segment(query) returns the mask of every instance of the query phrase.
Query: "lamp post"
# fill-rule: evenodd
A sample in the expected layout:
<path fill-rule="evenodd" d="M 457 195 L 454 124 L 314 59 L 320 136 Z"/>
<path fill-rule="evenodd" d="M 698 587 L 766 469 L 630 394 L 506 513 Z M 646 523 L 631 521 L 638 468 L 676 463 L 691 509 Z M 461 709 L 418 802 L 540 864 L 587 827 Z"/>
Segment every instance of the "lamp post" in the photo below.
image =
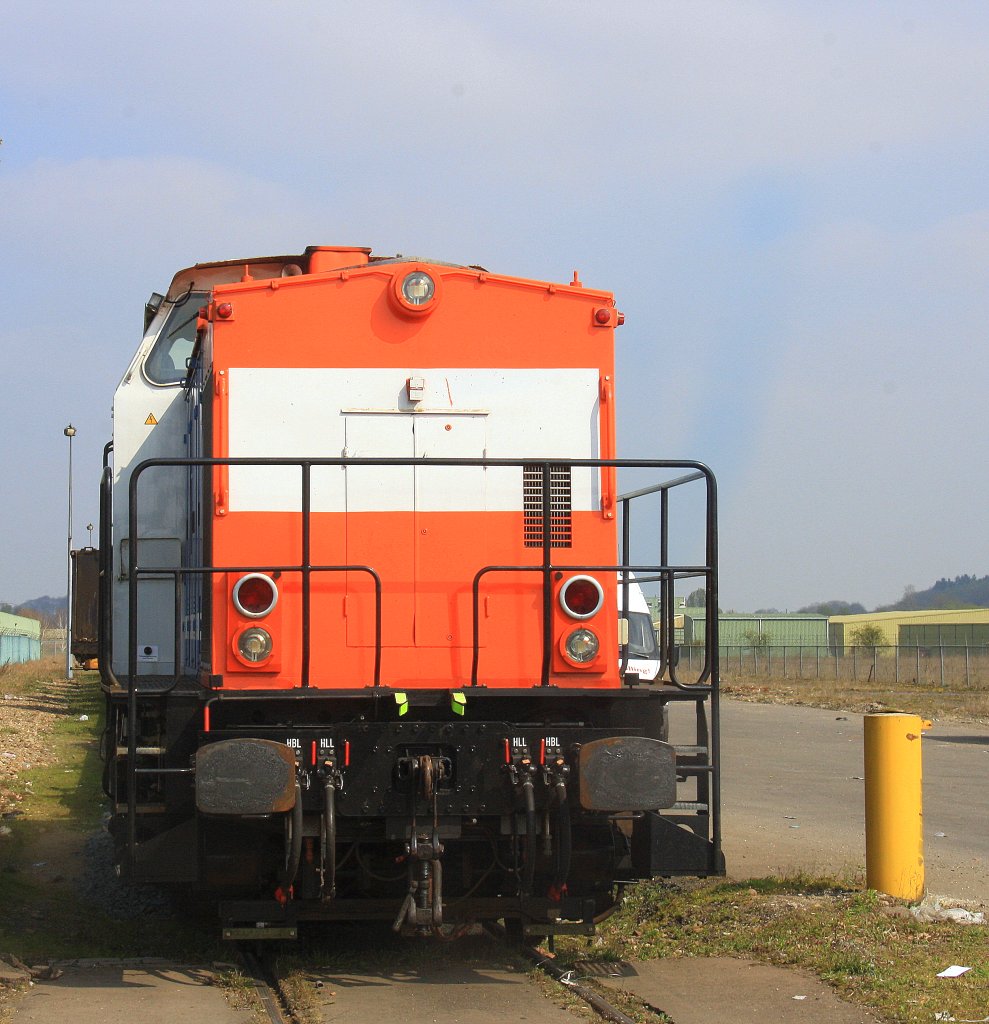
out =
<path fill-rule="evenodd" d="M 71 645 L 72 601 L 72 566 L 71 562 L 72 542 L 72 440 L 76 433 L 76 429 L 70 424 L 62 431 L 69 441 L 68 462 L 68 518 L 67 541 L 67 598 L 65 643 L 66 647 L 66 679 L 73 680 Z"/>

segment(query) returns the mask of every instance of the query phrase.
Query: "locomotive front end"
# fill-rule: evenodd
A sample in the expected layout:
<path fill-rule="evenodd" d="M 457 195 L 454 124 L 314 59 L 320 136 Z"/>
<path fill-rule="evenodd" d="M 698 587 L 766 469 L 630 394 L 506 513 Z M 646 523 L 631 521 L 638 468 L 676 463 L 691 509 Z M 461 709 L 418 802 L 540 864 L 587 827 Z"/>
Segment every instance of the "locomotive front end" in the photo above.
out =
<path fill-rule="evenodd" d="M 313 248 L 300 256 L 204 266 L 182 273 L 153 317 L 140 360 L 157 360 L 181 309 L 193 324 L 184 374 L 153 386 L 168 429 L 117 445 L 104 484 L 111 557 L 106 685 L 116 757 L 108 760 L 107 786 L 119 810 L 114 822 L 122 863 L 138 877 L 197 885 L 219 895 L 226 934 L 292 934 L 299 921 L 374 918 L 411 933 L 499 917 L 518 935 L 591 929 L 630 878 L 722 871 L 717 825 L 717 648 L 696 681 L 677 679 L 673 631 L 661 623 L 662 676 L 646 685 L 628 666 L 628 624 L 615 614 L 632 574 L 658 585 L 664 609 L 672 608 L 675 580 L 701 576 L 716 597 L 713 477 L 699 463 L 618 462 L 615 450 L 614 330 L 622 320 L 607 292 L 496 275 L 479 268 L 409 258 L 375 259 L 364 249 Z M 702 565 L 670 565 L 662 517 L 660 553 L 634 562 L 629 557 L 632 498 L 650 495 L 665 505 L 677 486 L 698 483 L 707 490 L 706 555 Z M 693 742 L 669 743 L 668 704 L 679 701 L 696 707 Z M 674 476 L 630 496 L 617 493 L 617 470 L 628 466 Z M 142 662 L 139 652 L 152 635 L 170 639 L 170 658 Z M 122 385 L 120 408 L 141 400 Z"/>

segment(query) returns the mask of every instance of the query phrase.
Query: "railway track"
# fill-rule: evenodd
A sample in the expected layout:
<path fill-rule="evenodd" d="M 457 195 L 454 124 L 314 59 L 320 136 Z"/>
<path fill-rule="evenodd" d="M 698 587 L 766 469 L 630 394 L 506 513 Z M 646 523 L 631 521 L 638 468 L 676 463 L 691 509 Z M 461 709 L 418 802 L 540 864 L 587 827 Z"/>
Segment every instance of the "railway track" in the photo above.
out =
<path fill-rule="evenodd" d="M 612 1024 L 635 1024 L 633 1019 L 618 1009 L 597 992 L 576 980 L 572 970 L 565 970 L 533 947 L 522 947 L 520 952 L 532 961 L 538 968 L 585 1002 L 601 1017 Z"/>
<path fill-rule="evenodd" d="M 250 981 L 262 1009 L 270 1024 L 305 1024 L 310 1019 L 296 1008 L 292 996 L 280 979 L 269 951 L 258 952 L 248 944 L 238 946 L 238 955 L 244 974 Z M 633 1019 L 616 1007 L 596 991 L 580 983 L 574 976 L 574 972 L 563 969 L 533 946 L 511 946 L 513 952 L 520 954 L 573 995 L 582 1000 L 602 1019 L 612 1024 L 635 1024 Z M 507 946 L 508 942 L 503 928 L 494 924 L 484 929 L 494 942 Z M 393 980 L 392 984 L 402 984 Z"/>
<path fill-rule="evenodd" d="M 263 954 L 259 955 L 250 947 L 242 943 L 238 948 L 237 953 L 245 976 L 251 981 L 254 993 L 271 1024 L 303 1024 L 298 1013 L 293 1006 L 291 997 L 283 985 L 268 957 Z"/>

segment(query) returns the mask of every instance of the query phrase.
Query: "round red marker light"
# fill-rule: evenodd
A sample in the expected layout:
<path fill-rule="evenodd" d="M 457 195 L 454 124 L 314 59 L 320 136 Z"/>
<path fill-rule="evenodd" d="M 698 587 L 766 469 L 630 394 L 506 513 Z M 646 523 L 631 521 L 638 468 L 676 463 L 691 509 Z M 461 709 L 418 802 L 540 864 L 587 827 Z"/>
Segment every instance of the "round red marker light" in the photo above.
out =
<path fill-rule="evenodd" d="M 587 619 L 594 615 L 601 608 L 604 599 L 603 590 L 599 582 L 591 576 L 576 576 L 566 582 L 560 592 L 560 602 L 565 612 L 574 619 Z"/>
<path fill-rule="evenodd" d="M 233 308 L 232 304 L 228 302 L 217 304 L 216 309 L 216 316 L 222 319 L 227 319 L 231 317 L 233 313 Z"/>
<path fill-rule="evenodd" d="M 600 325 L 607 325 L 611 320 L 612 315 L 611 310 L 605 307 L 600 307 L 595 312 L 595 321 Z"/>
<path fill-rule="evenodd" d="M 234 605 L 240 613 L 250 618 L 259 618 L 268 614 L 276 606 L 278 594 L 274 581 L 268 576 L 255 573 L 242 577 L 235 586 L 232 594 Z"/>

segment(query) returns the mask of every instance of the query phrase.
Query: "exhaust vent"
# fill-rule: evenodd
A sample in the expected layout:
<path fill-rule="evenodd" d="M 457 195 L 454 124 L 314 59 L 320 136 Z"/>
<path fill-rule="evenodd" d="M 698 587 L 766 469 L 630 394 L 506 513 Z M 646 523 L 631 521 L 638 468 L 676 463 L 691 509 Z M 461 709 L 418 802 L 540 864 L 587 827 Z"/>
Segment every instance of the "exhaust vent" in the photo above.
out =
<path fill-rule="evenodd" d="M 572 544 L 572 506 L 570 465 L 554 464 L 550 466 L 550 497 L 549 520 L 550 544 L 551 548 L 570 548 Z M 542 547 L 544 523 L 543 510 L 543 466 L 536 464 L 523 467 L 524 547 Z"/>

